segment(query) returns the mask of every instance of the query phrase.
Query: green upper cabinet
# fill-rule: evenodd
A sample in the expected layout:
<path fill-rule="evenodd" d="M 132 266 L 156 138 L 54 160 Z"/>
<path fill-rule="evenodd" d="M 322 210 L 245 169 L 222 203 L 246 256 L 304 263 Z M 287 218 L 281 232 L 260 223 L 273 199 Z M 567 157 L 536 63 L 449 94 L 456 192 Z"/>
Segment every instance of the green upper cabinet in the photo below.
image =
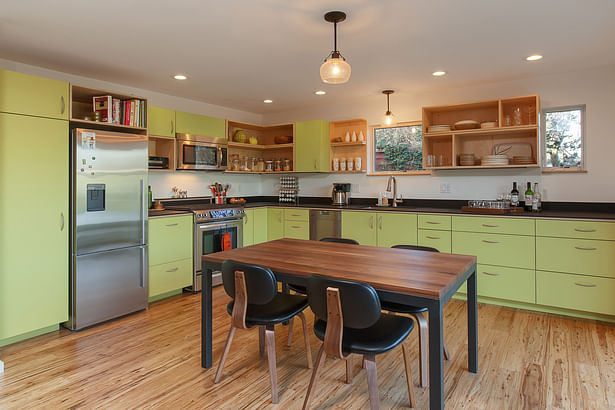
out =
<path fill-rule="evenodd" d="M 359 242 L 359 244 L 364 245 L 376 246 L 377 244 L 378 233 L 376 225 L 377 223 L 377 214 L 372 212 L 356 211 L 342 211 L 342 237 L 344 238 L 353 239 Z"/>
<path fill-rule="evenodd" d="M 254 244 L 254 209 L 245 209 L 245 215 L 243 219 L 243 247 L 249 246 Z"/>
<path fill-rule="evenodd" d="M 330 141 L 329 133 L 330 127 L 329 122 L 320 120 L 313 121 L 297 122 L 295 125 L 295 171 L 300 172 L 327 172 L 331 169 L 329 165 Z"/>
<path fill-rule="evenodd" d="M 176 133 L 184 133 L 211 137 L 224 138 L 226 139 L 226 121 L 223 119 L 196 114 L 179 111 L 175 111 L 176 125 Z"/>
<path fill-rule="evenodd" d="M 377 244 L 381 247 L 389 247 L 402 244 L 407 245 L 417 245 L 417 214 L 403 213 L 382 212 L 377 214 L 378 237 Z"/>
<path fill-rule="evenodd" d="M 253 228 L 253 243 L 256 244 L 266 242 L 267 239 L 268 212 L 267 208 L 258 208 L 254 209 Z"/>
<path fill-rule="evenodd" d="M 148 134 L 154 136 L 175 137 L 175 122 L 176 124 L 175 115 L 175 111 L 163 108 L 148 106 Z"/>
<path fill-rule="evenodd" d="M 283 208 L 267 208 L 267 240 L 271 241 L 272 240 L 280 239 L 284 237 L 284 231 Z"/>
<path fill-rule="evenodd" d="M 20 73 L 6 70 L 0 70 L 0 112 L 21 114 L 67 120 L 69 119 L 69 83 Z"/>
<path fill-rule="evenodd" d="M 0 197 L 0 291 L 0 347 L 5 339 L 57 325 L 68 319 L 69 239 L 68 235 L 69 213 L 69 121 L 12 114 L 0 113 L 0 184 L 3 193 Z M 40 205 L 44 197 L 44 206 Z"/>

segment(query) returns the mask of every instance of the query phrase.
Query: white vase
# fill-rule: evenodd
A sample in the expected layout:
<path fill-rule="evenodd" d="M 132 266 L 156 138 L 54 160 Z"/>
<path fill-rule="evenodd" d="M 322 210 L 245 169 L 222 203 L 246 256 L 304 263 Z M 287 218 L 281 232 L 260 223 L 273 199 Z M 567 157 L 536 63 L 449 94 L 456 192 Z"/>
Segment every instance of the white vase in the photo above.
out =
<path fill-rule="evenodd" d="M 359 138 L 358 136 L 360 142 L 364 142 L 365 140 L 365 139 L 364 135 L 362 131 L 360 131 L 359 136 Z"/>
<path fill-rule="evenodd" d="M 345 142 L 350 142 L 350 134 L 348 131 L 345 135 Z"/>
<path fill-rule="evenodd" d="M 357 136 L 356 132 L 353 131 L 352 136 L 352 142 L 357 142 Z"/>

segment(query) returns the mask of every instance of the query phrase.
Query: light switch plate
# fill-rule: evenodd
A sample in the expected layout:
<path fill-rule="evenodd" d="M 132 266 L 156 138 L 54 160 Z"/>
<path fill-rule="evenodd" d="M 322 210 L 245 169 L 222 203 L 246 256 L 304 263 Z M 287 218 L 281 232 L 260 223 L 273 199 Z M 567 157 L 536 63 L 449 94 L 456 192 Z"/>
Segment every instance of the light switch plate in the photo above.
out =
<path fill-rule="evenodd" d="M 440 193 L 450 193 L 451 191 L 450 183 L 444 183 L 440 184 Z"/>

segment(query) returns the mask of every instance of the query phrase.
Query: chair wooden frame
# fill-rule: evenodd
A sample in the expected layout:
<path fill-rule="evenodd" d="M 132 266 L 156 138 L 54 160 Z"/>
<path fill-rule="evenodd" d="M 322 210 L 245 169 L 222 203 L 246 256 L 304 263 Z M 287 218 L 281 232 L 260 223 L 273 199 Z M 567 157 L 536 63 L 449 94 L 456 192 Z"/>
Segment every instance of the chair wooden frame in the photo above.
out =
<path fill-rule="evenodd" d="M 327 323 L 324 340 L 317 357 L 316 362 L 310 381 L 303 407 L 304 410 L 309 409 L 311 404 L 312 396 L 316 388 L 317 382 L 325 362 L 327 356 L 344 360 L 346 363 L 346 383 L 350 383 L 354 375 L 352 354 L 344 355 L 342 350 L 343 330 L 343 318 L 339 288 L 328 287 L 326 291 L 327 309 Z M 376 410 L 380 408 L 377 374 L 375 355 L 365 355 L 363 356 L 367 373 L 368 389 L 371 409 Z M 413 383 L 412 384 L 410 357 L 409 351 L 403 342 L 402 347 L 403 352 L 410 404 L 413 409 L 416 405 Z"/>
<path fill-rule="evenodd" d="M 229 352 L 236 329 L 249 329 L 245 322 L 248 302 L 248 298 L 245 277 L 245 272 L 238 270 L 234 272 L 235 286 L 235 295 L 233 308 L 231 316 L 231 326 L 227 338 L 223 353 L 214 379 L 214 383 L 218 383 L 221 379 L 223 368 Z M 274 404 L 279 403 L 277 375 L 274 324 L 265 326 L 259 325 L 259 353 L 262 358 L 266 347 L 267 351 L 271 390 L 272 402 Z M 302 311 L 296 315 L 300 317 L 303 324 L 303 329 L 307 358 L 308 369 L 314 367 L 313 366 L 306 319 Z"/>

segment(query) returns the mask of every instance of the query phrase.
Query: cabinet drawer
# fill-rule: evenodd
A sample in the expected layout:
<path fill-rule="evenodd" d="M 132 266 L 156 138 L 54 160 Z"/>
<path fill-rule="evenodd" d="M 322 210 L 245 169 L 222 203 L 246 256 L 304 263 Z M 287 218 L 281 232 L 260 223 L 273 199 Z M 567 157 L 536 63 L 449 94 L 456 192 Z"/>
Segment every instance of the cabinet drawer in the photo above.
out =
<path fill-rule="evenodd" d="M 536 220 L 536 236 L 547 236 L 567 238 L 595 239 L 608 240 L 615 240 L 615 223 L 611 222 L 576 221 L 548 220 Z"/>
<path fill-rule="evenodd" d="M 192 215 L 183 215 L 149 219 L 149 264 L 154 265 L 193 257 L 193 222 Z"/>
<path fill-rule="evenodd" d="M 286 220 L 297 221 L 302 221 L 309 222 L 309 210 L 307 209 L 284 209 L 284 219 Z"/>
<path fill-rule="evenodd" d="M 286 221 L 284 225 L 284 238 L 302 239 L 309 240 L 309 222 L 305 221 Z"/>
<path fill-rule="evenodd" d="M 427 214 L 429 215 L 422 214 L 418 214 L 418 229 L 426 229 L 451 230 L 451 223 L 452 219 L 450 215 L 439 215 Z"/>
<path fill-rule="evenodd" d="M 423 229 L 418 229 L 418 245 L 423 246 L 427 246 L 432 247 L 437 249 L 441 252 L 450 253 L 451 251 L 451 236 L 452 236 L 450 231 L 435 230 Z"/>
<path fill-rule="evenodd" d="M 193 267 L 192 258 L 148 267 L 149 269 L 149 282 L 148 297 L 151 297 L 192 285 L 193 273 Z"/>
<path fill-rule="evenodd" d="M 491 217 L 462 216 L 452 216 L 452 227 L 454 231 L 478 232 L 511 234 L 524 235 L 535 235 L 535 222 L 533 219 L 515 218 Z"/>
<path fill-rule="evenodd" d="M 609 315 L 615 315 L 615 279 L 609 278 L 602 278 L 550 272 L 536 271 L 536 300 L 538 304 L 563 308 L 599 313 Z"/>
<path fill-rule="evenodd" d="M 528 269 L 521 269 L 477 264 L 477 295 L 487 297 L 530 303 L 535 303 L 535 271 Z"/>
<path fill-rule="evenodd" d="M 452 253 L 464 254 L 477 256 L 478 263 L 501 266 L 505 266 L 529 269 L 535 269 L 535 237 L 478 233 L 458 232 L 453 232 L 452 241 Z"/>
<path fill-rule="evenodd" d="M 615 278 L 615 242 L 607 241 L 576 239 L 537 237 L 536 242 L 537 259 L 536 268 L 542 270 L 590 275 L 594 276 L 611 277 Z"/>

